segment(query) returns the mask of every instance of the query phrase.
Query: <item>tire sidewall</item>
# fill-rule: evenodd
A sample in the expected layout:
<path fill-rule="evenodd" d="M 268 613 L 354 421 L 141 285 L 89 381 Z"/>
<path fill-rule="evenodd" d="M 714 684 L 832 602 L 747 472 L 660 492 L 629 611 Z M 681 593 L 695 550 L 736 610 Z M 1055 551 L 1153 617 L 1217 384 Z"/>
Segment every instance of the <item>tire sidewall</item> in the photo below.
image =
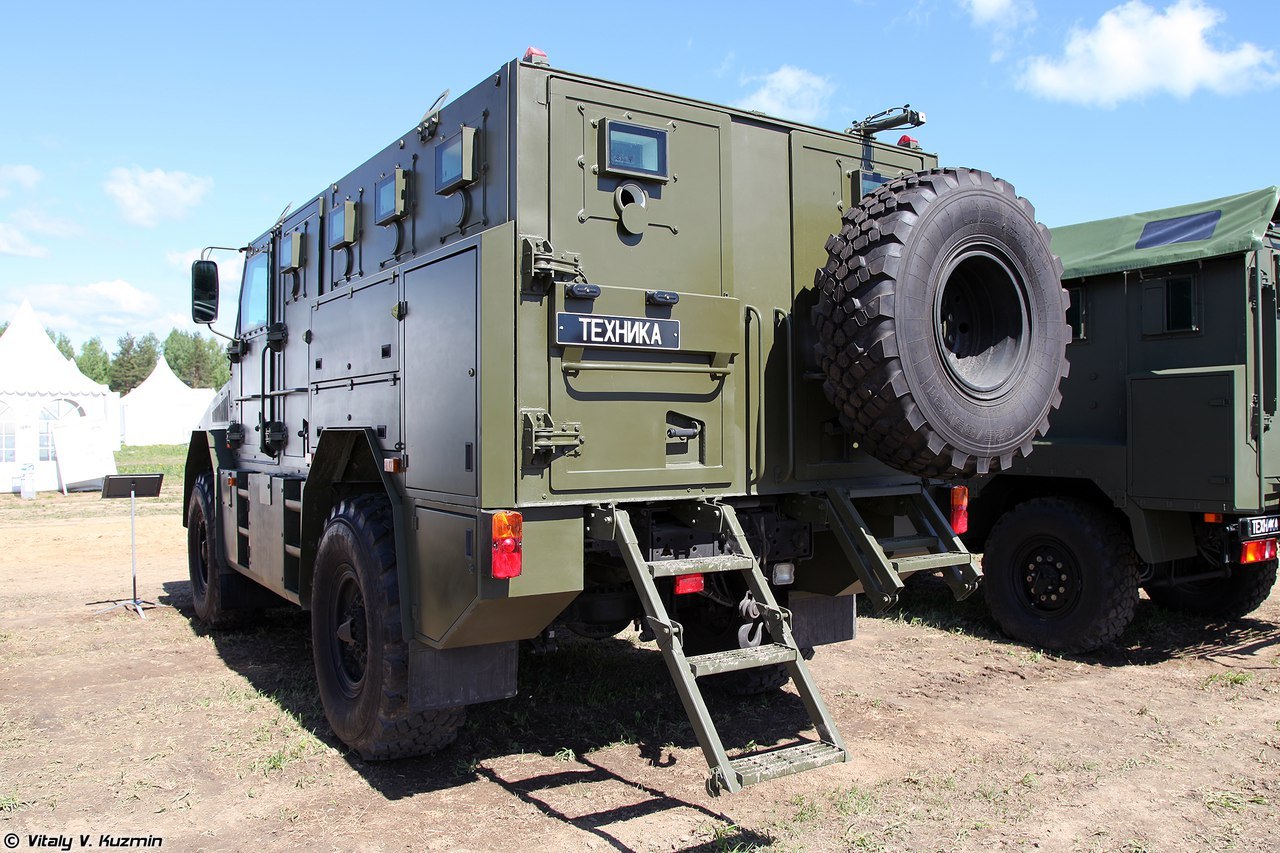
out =
<path fill-rule="evenodd" d="M 373 565 L 374 561 L 363 541 L 346 517 L 337 515 L 328 525 L 318 545 L 312 599 L 312 643 L 316 677 L 327 719 L 336 735 L 345 743 L 358 750 L 370 738 L 377 723 L 380 695 L 384 681 L 384 636 L 386 627 L 382 624 L 379 588 Z M 353 696 L 349 695 L 340 675 L 334 669 L 336 644 L 338 596 L 343 579 L 349 572 L 357 583 L 364 601 L 367 654 L 364 675 Z"/>
<path fill-rule="evenodd" d="M 207 475 L 202 475 L 196 479 L 189 502 L 187 526 L 189 574 L 191 587 L 193 608 L 197 617 L 206 623 L 213 624 L 223 616 L 221 574 L 218 563 L 212 509 L 211 482 Z M 204 550 L 201 554 L 201 536 L 204 540 Z M 201 562 L 205 565 L 202 577 Z"/>
<path fill-rule="evenodd" d="M 960 184 L 939 195 L 916 225 L 903 249 L 904 262 L 895 293 L 895 319 L 900 338 L 899 351 L 922 357 L 902 357 L 901 364 L 909 386 L 916 391 L 913 398 L 932 427 L 949 445 L 977 455 L 1000 456 L 1010 454 L 1031 440 L 1053 405 L 1059 376 L 1042 371 L 1040 365 L 1057 364 L 1061 356 L 1065 309 L 1055 260 L 1037 225 L 1009 194 Z M 950 374 L 938 341 L 936 309 L 945 283 L 944 276 L 956 250 L 972 251 L 981 248 L 999 256 L 1016 278 L 1025 316 L 1024 350 L 1019 357 L 1018 378 L 1005 393 L 981 400 L 965 392 Z"/>

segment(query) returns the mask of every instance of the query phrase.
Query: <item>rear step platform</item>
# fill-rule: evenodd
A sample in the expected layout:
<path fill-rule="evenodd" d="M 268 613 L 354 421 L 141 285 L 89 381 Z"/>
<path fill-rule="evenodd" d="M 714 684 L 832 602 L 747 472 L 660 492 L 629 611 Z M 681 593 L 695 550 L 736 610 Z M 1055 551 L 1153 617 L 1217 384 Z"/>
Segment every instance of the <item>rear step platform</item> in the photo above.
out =
<path fill-rule="evenodd" d="M 681 505 L 680 514 L 690 525 L 722 532 L 734 553 L 711 557 L 648 561 L 641 551 L 629 512 L 617 506 L 595 507 L 588 512 L 588 535 L 617 543 L 648 620 L 711 772 L 706 784 L 709 794 L 741 791 L 745 786 L 849 760 L 848 752 L 821 697 L 791 631 L 790 612 L 778 605 L 748 544 L 732 506 L 699 501 Z M 712 719 L 696 679 L 718 674 L 780 665 L 786 668 L 820 740 L 804 740 L 791 745 L 730 758 Z M 716 572 L 740 572 L 763 617 L 773 642 L 756 647 L 685 656 L 682 625 L 670 618 L 654 578 Z"/>

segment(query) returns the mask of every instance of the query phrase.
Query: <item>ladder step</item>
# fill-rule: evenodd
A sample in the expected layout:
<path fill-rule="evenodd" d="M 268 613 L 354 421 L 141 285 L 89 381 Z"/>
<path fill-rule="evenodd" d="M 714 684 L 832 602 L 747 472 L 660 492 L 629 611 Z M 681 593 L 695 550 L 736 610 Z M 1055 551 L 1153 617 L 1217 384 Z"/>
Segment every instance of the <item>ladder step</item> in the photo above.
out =
<path fill-rule="evenodd" d="M 973 556 L 967 552 L 949 552 L 941 554 L 929 554 L 893 559 L 891 561 L 894 569 L 900 574 L 906 574 L 951 566 L 970 564 Z"/>
<path fill-rule="evenodd" d="M 753 557 L 733 554 L 715 556 L 653 561 L 648 563 L 653 577 L 664 577 L 703 573 L 750 570 L 756 566 Z"/>
<path fill-rule="evenodd" d="M 687 657 L 687 662 L 693 675 L 697 677 L 756 668 L 793 661 L 797 659 L 797 650 L 781 644 L 767 644 L 756 647 L 724 651 Z"/>
<path fill-rule="evenodd" d="M 767 752 L 749 755 L 729 761 L 732 770 L 740 776 L 744 786 L 814 769 L 847 760 L 846 749 L 824 742 L 806 742 L 801 744 Z"/>
<path fill-rule="evenodd" d="M 912 536 L 910 537 L 884 538 L 877 539 L 883 551 L 890 552 L 931 548 L 935 549 L 944 547 L 936 536 Z"/>

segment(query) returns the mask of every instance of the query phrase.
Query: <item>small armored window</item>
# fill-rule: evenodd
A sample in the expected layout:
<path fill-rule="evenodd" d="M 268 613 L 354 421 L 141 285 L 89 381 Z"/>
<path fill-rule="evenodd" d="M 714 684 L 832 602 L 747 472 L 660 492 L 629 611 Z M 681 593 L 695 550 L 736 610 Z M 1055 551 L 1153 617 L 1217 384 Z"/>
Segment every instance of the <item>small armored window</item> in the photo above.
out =
<path fill-rule="evenodd" d="M 477 179 L 476 150 L 477 133 L 474 128 L 464 126 L 456 133 L 442 141 L 435 149 L 435 193 L 442 195 L 448 195 L 462 187 L 472 183 Z"/>
<path fill-rule="evenodd" d="M 330 249 L 346 248 L 356 242 L 356 220 L 357 206 L 355 201 L 347 200 L 334 206 L 329 215 L 328 240 Z"/>
<path fill-rule="evenodd" d="M 668 134 L 665 130 L 611 120 L 606 120 L 604 124 L 604 171 L 615 174 L 666 181 L 670 178 L 668 158 Z"/>
<path fill-rule="evenodd" d="M 385 225 L 403 217 L 406 212 L 406 173 L 402 168 L 396 168 L 393 173 L 387 175 L 375 182 L 374 191 L 374 220 L 376 225 Z"/>
<path fill-rule="evenodd" d="M 1085 291 L 1083 287 L 1067 288 L 1069 303 L 1066 314 L 1067 323 L 1071 331 L 1073 342 L 1087 339 Z"/>
<path fill-rule="evenodd" d="M 279 264 L 281 273 L 296 272 L 302 265 L 303 236 L 300 231 L 294 230 L 282 235 L 280 241 L 280 257 Z"/>

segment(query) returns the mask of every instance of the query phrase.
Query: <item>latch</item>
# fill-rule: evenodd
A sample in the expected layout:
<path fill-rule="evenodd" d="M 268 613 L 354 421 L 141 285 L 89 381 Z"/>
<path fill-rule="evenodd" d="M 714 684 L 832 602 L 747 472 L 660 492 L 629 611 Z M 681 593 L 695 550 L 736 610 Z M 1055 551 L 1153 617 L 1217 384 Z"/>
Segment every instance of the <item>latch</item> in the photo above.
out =
<path fill-rule="evenodd" d="M 238 364 L 248 348 L 241 339 L 237 338 L 228 343 L 226 350 L 226 354 L 228 359 L 231 364 Z"/>
<path fill-rule="evenodd" d="M 228 425 L 225 435 L 225 439 L 228 449 L 233 449 L 239 446 L 243 443 L 245 436 L 245 431 L 243 425 L 237 422 L 233 422 Z"/>
<path fill-rule="evenodd" d="M 529 293 L 546 294 L 557 276 L 573 278 L 583 278 L 580 260 L 578 253 L 556 251 L 548 240 L 537 236 L 522 236 L 521 241 L 521 263 L 522 289 Z"/>
<path fill-rule="evenodd" d="M 288 338 L 288 332 L 287 325 L 282 322 L 277 322 L 269 325 L 267 332 L 266 339 L 267 345 L 272 352 L 281 352 L 284 348 Z"/>
<path fill-rule="evenodd" d="M 581 433 L 581 423 L 564 423 L 557 426 L 549 414 L 543 410 L 522 410 L 522 434 L 523 464 L 527 467 L 535 465 L 549 465 L 553 458 L 560 455 L 578 455 L 578 448 L 586 441 Z"/>
<path fill-rule="evenodd" d="M 261 450 L 268 455 L 275 455 L 285 447 L 288 438 L 287 427 L 282 421 L 267 421 L 264 426 L 262 434 Z"/>

